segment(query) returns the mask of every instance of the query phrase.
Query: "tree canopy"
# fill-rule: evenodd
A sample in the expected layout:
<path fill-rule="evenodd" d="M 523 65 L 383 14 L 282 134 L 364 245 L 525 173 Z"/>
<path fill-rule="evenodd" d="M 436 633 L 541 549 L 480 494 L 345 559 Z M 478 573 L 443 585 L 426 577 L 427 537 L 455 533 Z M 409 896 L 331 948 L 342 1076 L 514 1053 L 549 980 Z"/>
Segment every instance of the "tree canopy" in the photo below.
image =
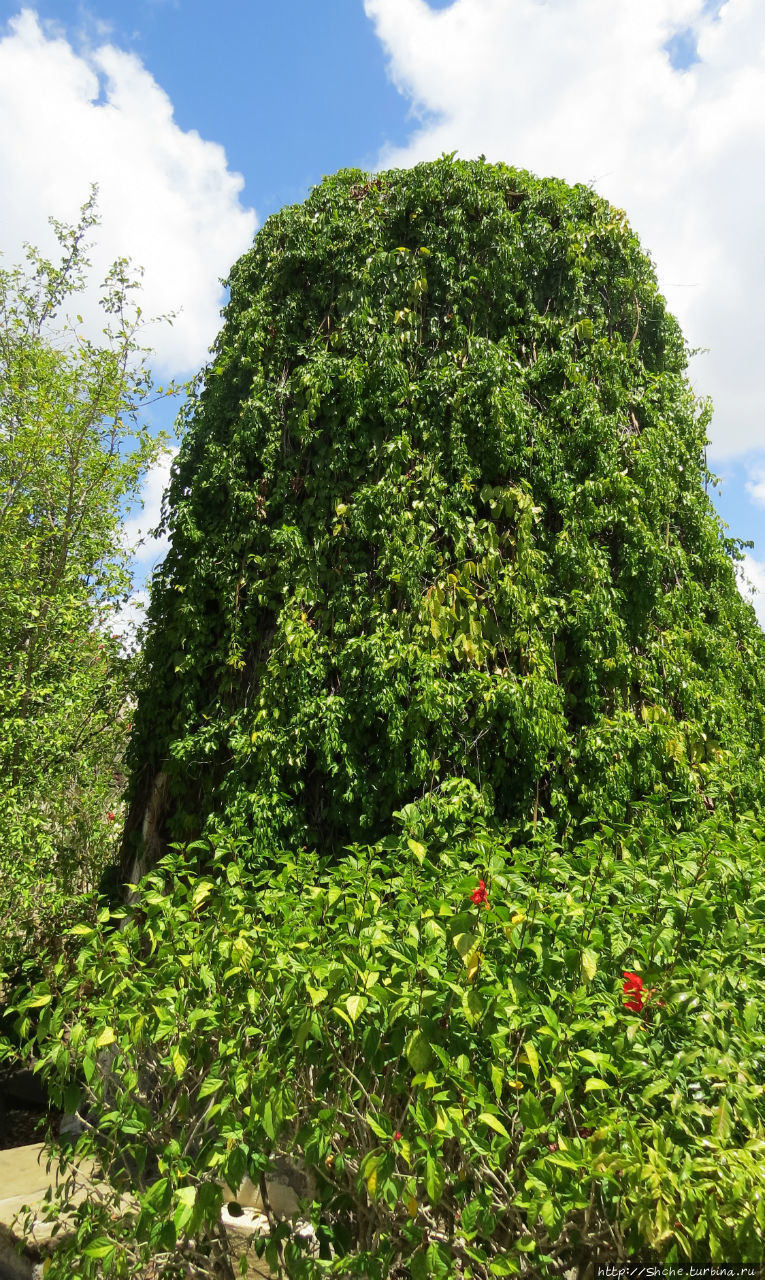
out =
<path fill-rule="evenodd" d="M 130 301 L 135 282 L 126 260 L 115 261 L 100 289 L 104 331 L 96 341 L 74 313 L 88 284 L 88 238 L 97 222 L 95 190 L 74 227 L 54 222 L 62 257 L 55 263 L 28 246 L 26 264 L 0 269 L 0 599 L 0 912 L 8 923 L 0 951 L 0 969 L 18 963 L 33 938 L 57 933 L 72 910 L 72 894 L 94 883 L 115 855 L 132 668 L 114 628 L 115 611 L 130 588 L 129 550 L 121 528 L 125 502 L 138 497 L 145 472 L 163 448 L 163 440 L 152 434 L 140 414 L 155 392 L 140 339 L 141 313 Z"/>
<path fill-rule="evenodd" d="M 154 587 L 146 670 L 131 751 L 134 830 L 157 770 L 168 776 L 167 838 L 189 837 L 217 815 L 241 823 L 261 851 L 292 839 L 335 849 L 356 838 L 376 838 L 401 806 L 462 777 L 472 781 L 497 819 L 550 817 L 561 831 L 594 813 L 623 819 L 641 799 L 658 794 L 690 816 L 727 798 L 748 804 L 762 790 L 764 640 L 751 608 L 738 596 L 731 559 L 737 555 L 708 499 L 705 446 L 709 407 L 696 398 L 685 375 L 689 351 L 658 290 L 654 270 L 623 214 L 590 190 L 507 168 L 447 158 L 374 177 L 349 169 L 321 183 L 305 202 L 271 217 L 231 273 L 223 329 L 185 412 L 185 440 L 176 464 L 167 517 L 173 544 Z"/>

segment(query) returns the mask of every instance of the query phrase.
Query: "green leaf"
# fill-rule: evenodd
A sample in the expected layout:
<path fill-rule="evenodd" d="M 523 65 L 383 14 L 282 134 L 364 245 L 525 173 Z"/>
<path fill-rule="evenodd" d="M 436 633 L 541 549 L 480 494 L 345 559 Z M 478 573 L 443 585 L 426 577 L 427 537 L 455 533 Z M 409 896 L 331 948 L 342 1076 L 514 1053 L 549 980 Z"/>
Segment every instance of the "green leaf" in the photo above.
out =
<path fill-rule="evenodd" d="M 533 1042 L 529 1040 L 525 1040 L 523 1044 L 523 1051 L 527 1058 L 536 1082 L 538 1080 L 540 1066 L 537 1051 Z"/>
<path fill-rule="evenodd" d="M 174 1072 L 177 1078 L 181 1079 L 185 1072 L 188 1064 L 188 1056 L 178 1047 L 172 1050 L 171 1059 Z"/>
<path fill-rule="evenodd" d="M 346 999 L 345 1006 L 352 1021 L 355 1023 L 360 1015 L 367 1006 L 369 1002 L 367 996 L 355 995 L 351 995 Z"/>
<path fill-rule="evenodd" d="M 581 967 L 583 975 L 586 981 L 592 981 L 597 971 L 598 957 L 596 952 L 590 948 L 586 948 L 582 950 L 581 959 Z"/>
<path fill-rule="evenodd" d="M 425 1072 L 431 1063 L 433 1055 L 430 1043 L 424 1033 L 420 1030 L 416 1030 L 410 1035 L 406 1047 L 406 1056 L 410 1066 L 415 1073 L 419 1074 Z"/>
<path fill-rule="evenodd" d="M 263 1128 L 270 1139 L 274 1141 L 276 1137 L 272 1105 L 270 1100 L 266 1100 L 262 1120 Z"/>
<path fill-rule="evenodd" d="M 496 1064 L 492 1064 L 490 1072 L 493 1091 L 498 1102 L 500 1101 L 502 1094 L 504 1078 L 504 1071 Z"/>
<path fill-rule="evenodd" d="M 551 1198 L 544 1198 L 540 1206 L 540 1216 L 549 1236 L 552 1240 L 556 1239 L 560 1231 L 564 1215 L 562 1211 Z"/>
<path fill-rule="evenodd" d="M 425 846 L 419 842 L 411 838 L 407 838 L 407 846 L 421 864 L 423 863 L 426 856 L 427 851 Z"/>
<path fill-rule="evenodd" d="M 391 1130 L 383 1128 L 380 1124 L 369 1115 L 367 1114 L 365 1118 L 368 1126 L 376 1137 L 377 1137 L 381 1140 L 389 1140 L 391 1136 Z"/>
<path fill-rule="evenodd" d="M 730 1105 L 727 1097 L 723 1097 L 715 1110 L 712 1120 L 711 1129 L 711 1134 L 717 1141 L 724 1142 L 730 1137 L 733 1125 L 733 1120 Z"/>
<path fill-rule="evenodd" d="M 224 1080 L 213 1076 L 209 1076 L 202 1082 L 197 1096 L 201 1100 L 211 1095 L 224 1085 Z"/>
<path fill-rule="evenodd" d="M 103 1048 L 115 1042 L 116 1040 L 116 1035 L 114 1029 L 110 1026 L 106 1026 L 101 1032 L 95 1043 L 97 1048 Z"/>
<path fill-rule="evenodd" d="M 192 908 L 196 909 L 203 903 L 213 890 L 214 886 L 212 882 L 208 880 L 200 880 L 195 887 L 192 896 Z"/>
<path fill-rule="evenodd" d="M 180 1234 L 190 1222 L 194 1213 L 198 1189 L 194 1186 L 185 1186 L 177 1189 L 176 1196 L 177 1206 L 173 1215 L 173 1222 L 176 1232 Z"/>
<path fill-rule="evenodd" d="M 440 1201 L 445 1183 L 445 1171 L 429 1152 L 426 1157 L 425 1188 L 432 1205 L 437 1206 Z"/>
<path fill-rule="evenodd" d="M 341 1006 L 336 1004 L 337 1005 L 332 1006 L 332 1011 L 339 1017 L 353 1030 L 353 1022 L 345 1009 Z"/>
<path fill-rule="evenodd" d="M 91 1258 L 104 1260 L 112 1256 L 115 1250 L 115 1244 L 104 1237 L 98 1237 L 90 1243 L 84 1246 L 83 1251 L 84 1255 Z"/>
<path fill-rule="evenodd" d="M 589 1092 L 606 1090 L 611 1087 L 608 1082 L 598 1077 L 593 1076 L 588 1078 L 585 1084 L 585 1092 Z"/>
<path fill-rule="evenodd" d="M 539 1099 L 533 1094 L 527 1091 L 522 1094 L 519 1101 L 519 1116 L 524 1127 L 533 1130 L 539 1129 L 545 1126 L 547 1122 Z"/>
<path fill-rule="evenodd" d="M 52 1000 L 52 996 L 49 992 L 45 994 L 40 994 L 24 1001 L 23 1004 L 24 1009 L 30 1009 L 41 1008 L 49 1004 Z"/>
<path fill-rule="evenodd" d="M 518 1264 L 513 1261 L 499 1257 L 493 1260 L 488 1268 L 491 1275 L 500 1276 L 517 1276 L 519 1272 Z"/>
<path fill-rule="evenodd" d="M 494 1114 L 487 1112 L 480 1112 L 477 1119 L 482 1122 L 499 1134 L 509 1140 L 510 1135 L 502 1122 Z"/>
<path fill-rule="evenodd" d="M 456 935 L 453 939 L 453 944 L 461 957 L 466 967 L 469 966 L 472 955 L 476 950 L 480 942 L 479 937 L 471 932 L 464 932 Z"/>
<path fill-rule="evenodd" d="M 411 1258 L 409 1262 L 409 1269 L 412 1280 L 432 1280 L 432 1272 L 429 1263 L 427 1250 L 421 1249 L 416 1252 Z"/>

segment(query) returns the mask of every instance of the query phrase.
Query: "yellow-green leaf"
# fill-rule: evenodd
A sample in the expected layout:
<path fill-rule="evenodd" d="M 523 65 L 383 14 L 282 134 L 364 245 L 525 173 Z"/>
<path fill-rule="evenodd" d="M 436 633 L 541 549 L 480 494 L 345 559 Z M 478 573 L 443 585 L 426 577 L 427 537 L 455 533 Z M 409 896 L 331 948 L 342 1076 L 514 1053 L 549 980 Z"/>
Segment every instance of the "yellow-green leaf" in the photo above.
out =
<path fill-rule="evenodd" d="M 492 1086 L 498 1103 L 501 1098 L 503 1083 L 503 1073 L 500 1067 L 496 1064 L 492 1064 L 491 1069 L 491 1076 Z"/>
<path fill-rule="evenodd" d="M 426 847 L 416 840 L 409 838 L 407 842 L 408 847 L 421 864 L 422 864 L 426 855 Z"/>
<path fill-rule="evenodd" d="M 526 1058 L 534 1076 L 535 1082 L 539 1078 L 539 1062 L 538 1053 L 532 1041 L 526 1040 L 523 1047 Z"/>
<path fill-rule="evenodd" d="M 416 1030 L 410 1037 L 406 1049 L 406 1056 L 410 1066 L 415 1073 L 421 1073 L 427 1070 L 432 1058 L 432 1051 L 428 1039 L 422 1031 Z"/>
<path fill-rule="evenodd" d="M 188 1059 L 178 1047 L 172 1051 L 171 1060 L 174 1071 L 178 1079 L 182 1077 L 188 1065 Z"/>
<path fill-rule="evenodd" d="M 510 1135 L 504 1125 L 496 1116 L 491 1113 L 485 1112 L 481 1112 L 477 1118 L 489 1127 L 502 1136 L 509 1139 Z"/>
<path fill-rule="evenodd" d="M 355 1023 L 362 1012 L 368 1003 L 367 997 L 359 995 L 351 995 L 346 1000 L 345 1005 L 351 1020 Z"/>
<path fill-rule="evenodd" d="M 52 999 L 52 995 L 49 993 L 38 995 L 24 1002 L 24 1009 L 40 1008 L 50 1003 Z"/>
<path fill-rule="evenodd" d="M 201 880 L 195 887 L 192 897 L 192 905 L 193 909 L 197 909 L 209 895 L 213 888 L 212 882 L 208 880 Z"/>
<path fill-rule="evenodd" d="M 732 1128 L 732 1119 L 730 1105 L 727 1098 L 723 1097 L 715 1110 L 712 1122 L 711 1131 L 713 1137 L 724 1142 L 729 1136 Z"/>

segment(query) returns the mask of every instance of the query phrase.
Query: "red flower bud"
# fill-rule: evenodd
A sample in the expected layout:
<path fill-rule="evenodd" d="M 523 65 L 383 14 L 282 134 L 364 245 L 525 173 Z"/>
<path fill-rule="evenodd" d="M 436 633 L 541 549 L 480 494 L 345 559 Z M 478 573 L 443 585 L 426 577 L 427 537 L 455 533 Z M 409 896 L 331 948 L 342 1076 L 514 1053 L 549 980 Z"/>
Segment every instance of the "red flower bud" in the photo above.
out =
<path fill-rule="evenodd" d="M 398 1141 L 401 1140 L 402 1136 L 402 1132 L 397 1130 L 394 1134 L 393 1137 L 394 1137 L 394 1141 Z"/>
<path fill-rule="evenodd" d="M 115 820 L 115 816 L 114 812 L 108 811 L 107 816 L 108 821 L 112 822 Z"/>

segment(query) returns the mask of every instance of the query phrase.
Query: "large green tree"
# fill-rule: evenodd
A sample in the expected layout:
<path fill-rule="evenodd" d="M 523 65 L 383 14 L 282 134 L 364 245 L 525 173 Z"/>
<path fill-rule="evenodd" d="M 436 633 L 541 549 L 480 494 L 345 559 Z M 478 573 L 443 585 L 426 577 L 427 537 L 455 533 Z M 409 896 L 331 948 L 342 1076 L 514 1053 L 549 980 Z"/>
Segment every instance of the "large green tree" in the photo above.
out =
<path fill-rule="evenodd" d="M 102 285 L 100 300 L 104 329 L 98 341 L 91 338 L 76 311 L 88 283 L 87 239 L 97 221 L 94 191 L 75 227 L 53 223 L 63 256 L 56 264 L 29 247 L 25 264 L 0 270 L 0 700 L 0 910 L 5 926 L 0 966 L 15 964 L 37 935 L 59 929 L 69 896 L 95 880 L 112 855 L 118 816 L 131 664 L 113 627 L 114 612 L 130 588 L 129 553 L 121 530 L 125 503 L 138 495 L 143 476 L 163 447 L 140 415 L 155 392 L 140 339 L 141 311 L 130 299 L 135 283 L 126 260 L 115 261 Z"/>
<path fill-rule="evenodd" d="M 657 288 L 654 270 L 622 214 L 591 191 L 499 166 L 445 159 L 401 173 L 341 172 L 268 221 L 230 276 L 230 299 L 212 360 L 186 410 L 188 428 L 170 495 L 171 547 L 154 594 L 148 668 L 132 749 L 133 831 L 140 825 L 159 770 L 163 773 L 166 837 L 190 835 L 216 814 L 239 820 L 262 852 L 291 838 L 329 848 L 383 833 L 394 810 L 460 776 L 473 781 L 499 819 L 550 816 L 561 830 L 595 812 L 622 820 L 642 798 L 658 794 L 687 814 L 761 795 L 764 637 L 736 588 L 729 542 L 706 494 L 705 442 L 708 412 L 687 383 L 687 347 Z M 125 870 L 134 850 L 129 829 Z"/>

